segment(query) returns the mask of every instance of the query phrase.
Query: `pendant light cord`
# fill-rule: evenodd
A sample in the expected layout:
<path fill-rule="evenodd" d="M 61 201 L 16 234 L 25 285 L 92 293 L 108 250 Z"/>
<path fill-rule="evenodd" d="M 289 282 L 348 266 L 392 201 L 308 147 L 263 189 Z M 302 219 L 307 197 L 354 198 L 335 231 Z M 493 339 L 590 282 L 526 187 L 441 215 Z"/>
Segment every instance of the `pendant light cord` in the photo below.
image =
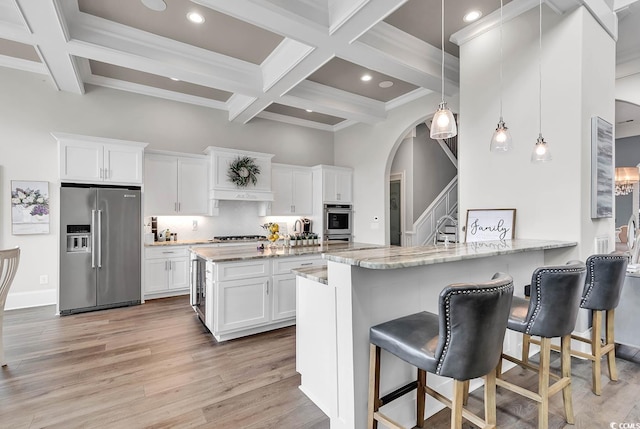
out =
<path fill-rule="evenodd" d="M 442 0 L 441 5 L 441 48 L 442 52 L 441 71 L 441 88 L 442 102 L 444 102 L 444 82 L 445 78 L 444 71 L 445 69 L 444 64 L 445 58 L 444 35 L 444 6 L 445 2 Z"/>
<path fill-rule="evenodd" d="M 500 75 L 500 122 L 503 118 L 503 0 L 501 0 L 500 7 L 500 69 L 499 67 Z"/>
<path fill-rule="evenodd" d="M 541 128 L 542 120 L 542 0 L 540 0 L 539 5 L 539 135 L 542 136 Z"/>

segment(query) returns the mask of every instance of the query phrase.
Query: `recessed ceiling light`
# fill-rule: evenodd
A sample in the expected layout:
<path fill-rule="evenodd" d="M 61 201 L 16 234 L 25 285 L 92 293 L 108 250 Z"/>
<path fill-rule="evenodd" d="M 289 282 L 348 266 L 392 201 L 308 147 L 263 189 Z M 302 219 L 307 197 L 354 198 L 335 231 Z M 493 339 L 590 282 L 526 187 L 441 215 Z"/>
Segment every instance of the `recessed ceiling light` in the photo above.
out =
<path fill-rule="evenodd" d="M 180 79 L 173 77 L 169 78 L 173 81 L 180 81 Z"/>
<path fill-rule="evenodd" d="M 395 84 L 391 81 L 382 81 L 377 85 L 381 88 L 388 88 L 394 85 Z"/>
<path fill-rule="evenodd" d="M 365 75 L 361 76 L 361 81 L 367 82 L 371 80 L 372 78 L 373 77 L 369 74 L 363 74 Z"/>
<path fill-rule="evenodd" d="M 187 18 L 192 22 L 198 24 L 204 23 L 205 22 L 205 18 L 199 13 L 197 12 L 190 12 L 187 14 Z"/>
<path fill-rule="evenodd" d="M 471 10 L 464 15 L 463 20 L 465 22 L 469 23 L 475 21 L 481 17 L 482 16 L 482 12 L 478 10 Z"/>
<path fill-rule="evenodd" d="M 310 109 L 306 109 L 305 108 L 306 112 L 311 113 L 314 111 Z"/>
<path fill-rule="evenodd" d="M 144 4 L 143 5 L 152 10 L 160 12 L 166 10 L 166 3 L 162 0 L 142 0 L 140 1 Z"/>

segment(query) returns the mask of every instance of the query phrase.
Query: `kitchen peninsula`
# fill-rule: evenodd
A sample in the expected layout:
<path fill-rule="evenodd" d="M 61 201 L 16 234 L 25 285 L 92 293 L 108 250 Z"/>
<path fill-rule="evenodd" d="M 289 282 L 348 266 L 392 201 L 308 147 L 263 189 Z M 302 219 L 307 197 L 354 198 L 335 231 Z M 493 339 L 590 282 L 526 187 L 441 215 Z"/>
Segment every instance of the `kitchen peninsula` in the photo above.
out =
<path fill-rule="evenodd" d="M 460 282 L 476 282 L 488 280 L 497 272 L 505 272 L 513 276 L 516 294 L 522 297 L 524 285 L 529 283 L 534 269 L 544 265 L 547 258 L 570 259 L 575 242 L 518 239 L 509 241 L 418 247 L 395 247 L 340 251 L 328 250 L 323 256 L 327 263 L 327 274 L 309 269 L 296 270 L 298 307 L 296 361 L 297 371 L 302 375 L 300 389 L 329 416 L 332 429 L 350 429 L 366 427 L 369 353 L 369 327 L 379 323 L 424 310 L 437 313 L 439 292 L 448 284 Z M 415 378 L 415 369 L 383 351 L 381 364 L 384 368 L 381 389 L 383 394 Z M 415 393 L 393 402 L 384 413 L 407 427 L 413 427 L 415 420 Z M 504 348 L 507 353 L 517 354 L 521 340 L 515 333 L 507 332 Z M 440 389 L 451 381 L 429 374 L 428 381 L 431 386 Z M 428 400 L 428 415 L 440 410 Z M 482 380 L 472 380 L 471 389 L 479 387 Z"/>
<path fill-rule="evenodd" d="M 292 268 L 322 266 L 326 264 L 321 255 L 328 251 L 340 251 L 370 248 L 374 245 L 349 242 L 333 242 L 319 245 L 288 247 L 281 246 L 271 247 L 265 242 L 260 249 L 253 245 L 244 245 L 229 247 L 194 247 L 190 249 L 192 256 L 192 269 L 196 274 L 192 276 L 191 299 L 192 305 L 205 325 L 219 342 L 295 324 L 296 320 L 296 276 L 291 272 Z"/>

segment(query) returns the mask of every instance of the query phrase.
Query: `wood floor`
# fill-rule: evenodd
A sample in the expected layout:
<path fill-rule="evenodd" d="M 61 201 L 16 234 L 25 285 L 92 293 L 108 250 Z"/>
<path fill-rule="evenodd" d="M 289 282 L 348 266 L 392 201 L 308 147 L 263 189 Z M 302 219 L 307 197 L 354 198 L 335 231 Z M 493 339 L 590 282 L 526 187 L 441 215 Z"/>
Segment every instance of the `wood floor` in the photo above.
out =
<path fill-rule="evenodd" d="M 218 344 L 200 323 L 189 306 L 187 296 L 150 301 L 140 306 L 60 317 L 54 315 L 54 306 L 5 312 L 4 342 L 8 366 L 0 369 L 0 428 L 229 428 L 325 429 L 329 427 L 328 419 L 298 388 L 299 376 L 295 371 L 295 327 Z M 640 423 L 640 350 L 626 349 L 628 360 L 617 359 L 620 382 L 612 383 L 603 377 L 603 396 L 597 397 L 590 392 L 590 365 L 586 362 L 573 360 L 573 388 L 576 419 L 575 429 L 608 428 L 612 422 Z M 535 428 L 537 417 L 535 405 L 499 388 L 498 397 L 498 425 L 502 428 Z M 561 395 L 555 395 L 551 407 L 550 428 L 566 427 L 562 416 Z M 535 374 L 516 368 L 508 373 L 507 378 L 522 383 L 535 383 Z M 448 411 L 443 411 L 428 421 L 425 427 L 448 428 Z M 481 409 L 482 391 L 471 393 L 470 407 Z"/>

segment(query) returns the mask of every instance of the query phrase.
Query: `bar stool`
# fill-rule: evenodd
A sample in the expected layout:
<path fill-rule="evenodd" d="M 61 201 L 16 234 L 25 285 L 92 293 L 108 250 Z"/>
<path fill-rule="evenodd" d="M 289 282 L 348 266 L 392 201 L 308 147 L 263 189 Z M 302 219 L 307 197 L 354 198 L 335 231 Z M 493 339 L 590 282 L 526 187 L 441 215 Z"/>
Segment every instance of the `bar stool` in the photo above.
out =
<path fill-rule="evenodd" d="M 0 366 L 6 366 L 7 364 L 4 357 L 3 338 L 3 324 L 4 308 L 9 289 L 12 283 L 18 268 L 20 256 L 20 250 L 17 246 L 16 248 L 4 250 L 0 250 Z"/>
<path fill-rule="evenodd" d="M 495 368 L 500 358 L 513 291 L 513 280 L 508 274 L 496 273 L 492 280 L 485 283 L 475 284 L 470 283 L 449 285 L 441 291 L 439 298 L 439 314 L 421 312 L 389 321 L 370 328 L 370 372 L 369 383 L 368 428 L 376 428 L 379 421 L 390 427 L 401 428 L 399 424 L 380 412 L 381 407 L 417 388 L 417 427 L 424 427 L 425 394 L 429 394 L 452 409 L 451 428 L 462 428 L 462 416 L 479 427 L 494 428 L 496 421 Z M 410 383 L 380 398 L 380 358 L 382 348 L 403 360 L 417 367 L 417 380 Z M 465 380 L 485 376 L 485 420 L 462 408 Z M 448 399 L 426 385 L 426 371 L 454 379 L 453 400 Z"/>
<path fill-rule="evenodd" d="M 501 379 L 499 364 L 497 385 L 538 402 L 538 429 L 548 429 L 548 410 L 549 398 L 562 390 L 567 423 L 573 424 L 574 420 L 571 392 L 571 371 L 570 336 L 576 321 L 580 300 L 581 290 L 584 285 L 586 270 L 585 264 L 579 261 L 571 261 L 563 266 L 550 266 L 537 268 L 532 275 L 530 300 L 514 296 L 508 323 L 508 329 L 523 333 L 523 354 L 522 360 L 502 353 L 503 358 L 530 369 L 538 371 L 538 388 L 536 393 Z M 549 373 L 551 338 L 561 337 L 561 376 Z M 533 366 L 528 361 L 528 349 L 524 344 L 529 344 L 531 335 L 540 336 L 539 367 Z M 559 379 L 549 387 L 549 376 Z"/>
<path fill-rule="evenodd" d="M 609 375 L 610 380 L 617 381 L 617 372 L 615 362 L 614 317 L 615 309 L 618 305 L 625 278 L 628 261 L 628 256 L 620 254 L 597 254 L 589 257 L 586 262 L 587 274 L 580 304 L 581 308 L 590 310 L 592 317 L 592 325 L 591 338 L 587 338 L 576 335 L 571 335 L 572 339 L 589 344 L 591 348 L 591 354 L 584 353 L 576 350 L 571 350 L 572 355 L 592 361 L 592 392 L 597 395 L 601 395 L 601 360 L 603 356 L 607 356 Z M 601 340 L 603 324 L 601 311 L 605 312 L 606 322 L 605 343 Z M 526 337 L 527 343 L 540 344 L 539 341 Z M 557 350 L 558 346 L 552 345 L 552 349 Z"/>

